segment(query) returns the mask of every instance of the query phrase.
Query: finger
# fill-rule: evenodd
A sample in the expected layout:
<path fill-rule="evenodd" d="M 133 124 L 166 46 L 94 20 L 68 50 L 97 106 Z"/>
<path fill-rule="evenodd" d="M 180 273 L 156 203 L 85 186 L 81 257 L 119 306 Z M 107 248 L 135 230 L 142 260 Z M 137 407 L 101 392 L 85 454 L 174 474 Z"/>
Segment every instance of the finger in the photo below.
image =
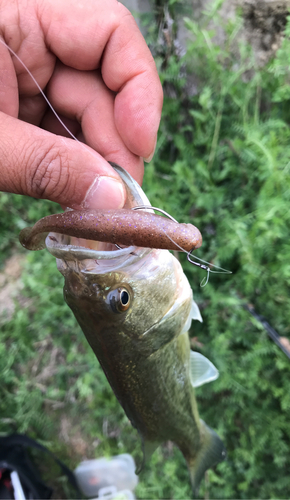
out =
<path fill-rule="evenodd" d="M 17 84 L 17 93 L 30 96 L 35 96 L 39 91 L 45 87 L 53 71 L 56 59 L 54 54 L 48 51 L 43 39 L 43 34 L 35 12 L 35 8 L 34 1 L 24 6 L 18 5 L 4 5 L 0 1 L 0 44 L 2 53 L 6 57 L 3 60 L 4 73 L 2 78 L 6 88 L 6 92 L 15 90 L 15 85 L 11 78 L 12 72 Z M 24 11 L 24 19 L 21 18 Z"/>
<path fill-rule="evenodd" d="M 133 154 L 124 143 L 116 127 L 114 117 L 114 110 L 115 94 L 106 87 L 99 71 L 92 71 L 88 72 L 80 71 L 59 64 L 55 71 L 47 89 L 47 94 L 50 100 L 57 111 L 72 119 L 76 119 L 81 125 L 84 138 L 86 143 L 98 152 L 108 161 L 112 161 L 118 163 L 136 178 L 139 183 L 142 183 L 143 171 L 143 162 L 140 157 Z"/>
<path fill-rule="evenodd" d="M 143 38 L 132 16 L 124 16 L 123 21 L 112 34 L 105 50 L 102 62 L 102 75 L 107 86 L 111 89 L 118 92 L 115 102 L 115 119 L 116 125 L 124 141 L 131 151 L 145 158 L 151 157 L 155 149 L 163 102 L 163 93 L 154 60 L 147 46 L 142 44 Z"/>
<path fill-rule="evenodd" d="M 18 115 L 19 104 L 18 97 L 18 88 L 17 79 L 13 63 L 10 54 L 8 50 L 5 46 L 0 43 L 0 113 L 1 111 L 15 117 L 19 116 Z"/>
<path fill-rule="evenodd" d="M 41 127 L 46 130 L 55 134 L 63 136 L 63 137 L 72 138 L 72 135 L 77 138 L 80 142 L 85 142 L 83 135 L 81 131 L 81 127 L 79 123 L 75 120 L 73 120 L 64 115 L 60 112 L 57 113 L 60 120 L 59 120 L 49 107 L 41 122 Z M 64 128 L 63 123 L 65 126 Z"/>
<path fill-rule="evenodd" d="M 19 101 L 19 110 L 18 119 L 25 121 L 34 125 L 39 126 L 47 109 L 47 105 L 45 100 L 41 94 L 30 97 L 20 96 Z"/>
<path fill-rule="evenodd" d="M 1 170 L 0 185 L 0 190 L 10 192 L 28 195 L 37 198 L 45 198 L 75 209 L 80 208 L 122 208 L 125 201 L 125 191 L 118 175 L 106 161 L 97 153 L 87 146 L 72 140 L 57 136 L 4 114 L 0 112 L 0 166 Z"/>
<path fill-rule="evenodd" d="M 48 0 L 39 4 L 39 16 L 47 44 L 64 64 L 82 70 L 91 70 L 100 67 L 105 84 L 113 91 L 118 93 L 114 105 L 114 113 L 116 126 L 123 141 L 134 154 L 146 158 L 150 156 L 154 149 L 161 114 L 162 102 L 162 90 L 154 61 L 150 52 L 131 14 L 124 6 L 115 0 L 109 0 L 97 3 L 93 0 L 87 0 L 83 9 L 83 3 L 72 1 L 60 2 L 56 4 L 54 0 Z M 69 10 L 68 3 L 72 8 Z"/>

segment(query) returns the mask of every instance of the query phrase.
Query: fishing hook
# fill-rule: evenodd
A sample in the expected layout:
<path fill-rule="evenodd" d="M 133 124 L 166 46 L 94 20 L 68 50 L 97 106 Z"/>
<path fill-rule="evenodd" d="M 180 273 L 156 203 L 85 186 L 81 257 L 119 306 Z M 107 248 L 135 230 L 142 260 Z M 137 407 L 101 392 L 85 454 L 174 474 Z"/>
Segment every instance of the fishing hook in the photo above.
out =
<path fill-rule="evenodd" d="M 194 248 L 188 252 L 181 247 L 175 242 L 167 235 L 170 240 L 184 252 L 187 256 L 187 260 L 192 264 L 206 271 L 207 273 L 207 278 L 203 278 L 203 279 L 200 285 L 202 287 L 206 286 L 209 280 L 209 273 L 220 274 L 232 274 L 232 272 L 221 267 L 210 263 L 200 258 L 195 255 L 194 258 L 200 262 L 196 262 L 191 259 Z M 158 211 L 173 221 L 177 223 L 179 222 L 165 211 L 159 208 L 151 206 L 141 205 L 132 208 L 132 210 L 147 209 L 152 209 Z M 217 271 L 212 270 L 210 266 L 214 267 L 219 270 Z M 163 228 L 161 229 L 165 232 Z"/>

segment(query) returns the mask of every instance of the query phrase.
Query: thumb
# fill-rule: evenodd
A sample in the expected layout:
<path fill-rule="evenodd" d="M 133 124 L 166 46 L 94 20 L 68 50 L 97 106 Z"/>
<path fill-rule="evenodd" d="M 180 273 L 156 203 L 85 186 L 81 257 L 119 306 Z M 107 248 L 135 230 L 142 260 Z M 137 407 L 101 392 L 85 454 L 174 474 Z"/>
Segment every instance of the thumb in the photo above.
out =
<path fill-rule="evenodd" d="M 125 189 L 118 175 L 110 165 L 97 153 L 86 145 L 61 136 L 55 135 L 0 112 L 0 191 L 3 191 L 26 195 L 36 198 L 44 198 L 75 209 L 82 208 L 122 208 L 126 199 Z"/>

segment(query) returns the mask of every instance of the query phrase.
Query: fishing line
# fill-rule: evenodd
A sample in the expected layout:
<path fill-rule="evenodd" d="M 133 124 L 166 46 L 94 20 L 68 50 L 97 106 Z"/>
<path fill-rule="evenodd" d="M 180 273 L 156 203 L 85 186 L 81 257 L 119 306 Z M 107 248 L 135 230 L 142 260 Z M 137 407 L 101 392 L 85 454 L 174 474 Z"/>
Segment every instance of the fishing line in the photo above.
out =
<path fill-rule="evenodd" d="M 159 208 L 150 206 L 143 205 L 139 205 L 141 206 L 132 207 L 132 210 L 147 209 L 152 209 L 160 212 L 172 220 L 173 222 L 177 223 L 179 222 L 175 219 L 169 214 L 165 211 Z M 166 234 L 165 232 L 166 236 L 170 237 Z M 176 243 L 172 240 L 174 244 Z M 187 253 L 185 250 L 183 251 Z"/>
<path fill-rule="evenodd" d="M 56 117 L 59 121 L 60 123 L 68 133 L 75 141 L 80 142 L 73 134 L 64 123 L 53 107 L 49 100 L 34 77 L 28 68 L 25 64 L 15 52 L 0 38 L 0 40 L 1 44 L 5 46 L 10 52 L 14 56 L 27 72 L 39 90 L 45 100 Z"/>
<path fill-rule="evenodd" d="M 201 283 L 200 286 L 204 287 L 208 282 L 209 278 L 209 273 L 222 274 L 232 274 L 232 272 L 218 266 L 212 264 L 196 256 L 193 257 L 200 262 L 196 262 L 190 258 L 194 248 L 188 252 L 175 242 L 166 232 L 163 228 L 161 228 L 169 240 L 171 240 L 181 251 L 187 255 L 187 260 L 192 264 L 206 271 L 207 271 L 207 278 L 204 278 Z M 67 132 L 75 141 L 80 142 L 69 129 L 61 119 L 35 78 L 31 72 L 25 64 L 15 52 L 8 46 L 4 40 L 0 38 L 0 43 L 6 47 L 9 51 L 17 60 L 27 72 L 33 81 L 48 105 L 60 123 Z M 145 209 L 152 209 L 158 211 L 173 221 L 177 223 L 179 222 L 169 214 L 160 208 L 149 206 L 143 205 L 131 208 L 134 210 Z M 209 266 L 215 267 L 219 271 L 213 271 Z M 120 248 L 117 244 L 116 247 Z"/>
<path fill-rule="evenodd" d="M 191 255 L 194 250 L 194 248 L 188 252 L 177 243 L 167 234 L 165 230 L 161 226 L 161 228 L 169 240 L 177 246 L 181 251 L 187 255 L 187 260 L 192 264 L 199 267 L 207 272 L 207 278 L 203 278 L 200 284 L 201 287 L 205 287 L 209 280 L 209 273 L 218 274 L 232 274 L 232 272 L 221 267 L 210 263 L 200 258 L 195 255 L 194 258 L 200 262 L 196 262 L 191 259 Z M 160 208 L 149 206 L 143 205 L 131 208 L 134 210 L 152 209 L 160 212 L 173 221 L 177 223 L 179 222 L 169 214 Z M 215 271 L 210 268 L 210 266 L 219 270 Z"/>

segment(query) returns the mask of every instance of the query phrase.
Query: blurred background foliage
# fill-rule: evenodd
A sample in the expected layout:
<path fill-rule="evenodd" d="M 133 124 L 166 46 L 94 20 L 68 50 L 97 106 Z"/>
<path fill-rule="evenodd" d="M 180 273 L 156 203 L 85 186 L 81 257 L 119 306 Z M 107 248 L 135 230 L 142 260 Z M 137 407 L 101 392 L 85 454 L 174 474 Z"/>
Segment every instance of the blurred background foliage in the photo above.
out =
<path fill-rule="evenodd" d="M 204 318 L 204 324 L 194 324 L 191 330 L 192 346 L 210 359 L 221 372 L 218 380 L 196 390 L 200 415 L 224 440 L 228 453 L 227 460 L 206 473 L 200 492 L 201 498 L 290 498 L 290 422 L 290 360 L 269 338 L 259 322 L 250 316 L 243 306 L 251 303 L 283 337 L 290 339 L 290 127 L 290 18 L 280 49 L 266 67 L 258 68 L 250 48 L 239 40 L 240 19 L 231 20 L 225 27 L 226 38 L 223 46 L 215 45 L 212 18 L 218 26 L 224 25 L 215 2 L 200 26 L 188 18 L 185 23 L 192 36 L 185 56 L 179 58 L 169 45 L 157 43 L 158 28 L 151 23 L 148 35 L 148 43 L 155 57 L 165 92 L 164 107 L 155 157 L 146 169 L 143 187 L 152 204 L 167 211 L 180 221 L 194 223 L 203 233 L 203 246 L 196 253 L 199 257 L 233 271 L 232 276 L 211 275 L 208 285 L 201 289 L 202 271 L 189 264 L 183 255 L 181 260 Z M 90 458 L 129 452 L 138 460 L 142 457 L 139 439 L 116 400 L 99 365 L 62 297 L 63 278 L 57 271 L 53 257 L 44 252 L 26 254 L 20 247 L 17 238 L 20 228 L 60 209 L 52 203 L 0 193 L 0 249 L 2 266 L 12 254 L 25 255 L 24 269 L 21 276 L 22 289 L 17 294 L 17 307 L 12 315 L 2 314 L 0 322 L 0 433 L 25 432 L 41 441 L 73 468 L 85 456 Z M 142 474 L 136 492 L 138 498 L 191 498 L 187 467 L 178 449 L 167 443 L 155 453 Z M 182 9 L 182 2 L 170 1 L 170 10 Z M 188 74 L 193 78 L 195 91 L 188 92 Z M 62 478 L 48 477 L 49 481 L 61 486 Z"/>

